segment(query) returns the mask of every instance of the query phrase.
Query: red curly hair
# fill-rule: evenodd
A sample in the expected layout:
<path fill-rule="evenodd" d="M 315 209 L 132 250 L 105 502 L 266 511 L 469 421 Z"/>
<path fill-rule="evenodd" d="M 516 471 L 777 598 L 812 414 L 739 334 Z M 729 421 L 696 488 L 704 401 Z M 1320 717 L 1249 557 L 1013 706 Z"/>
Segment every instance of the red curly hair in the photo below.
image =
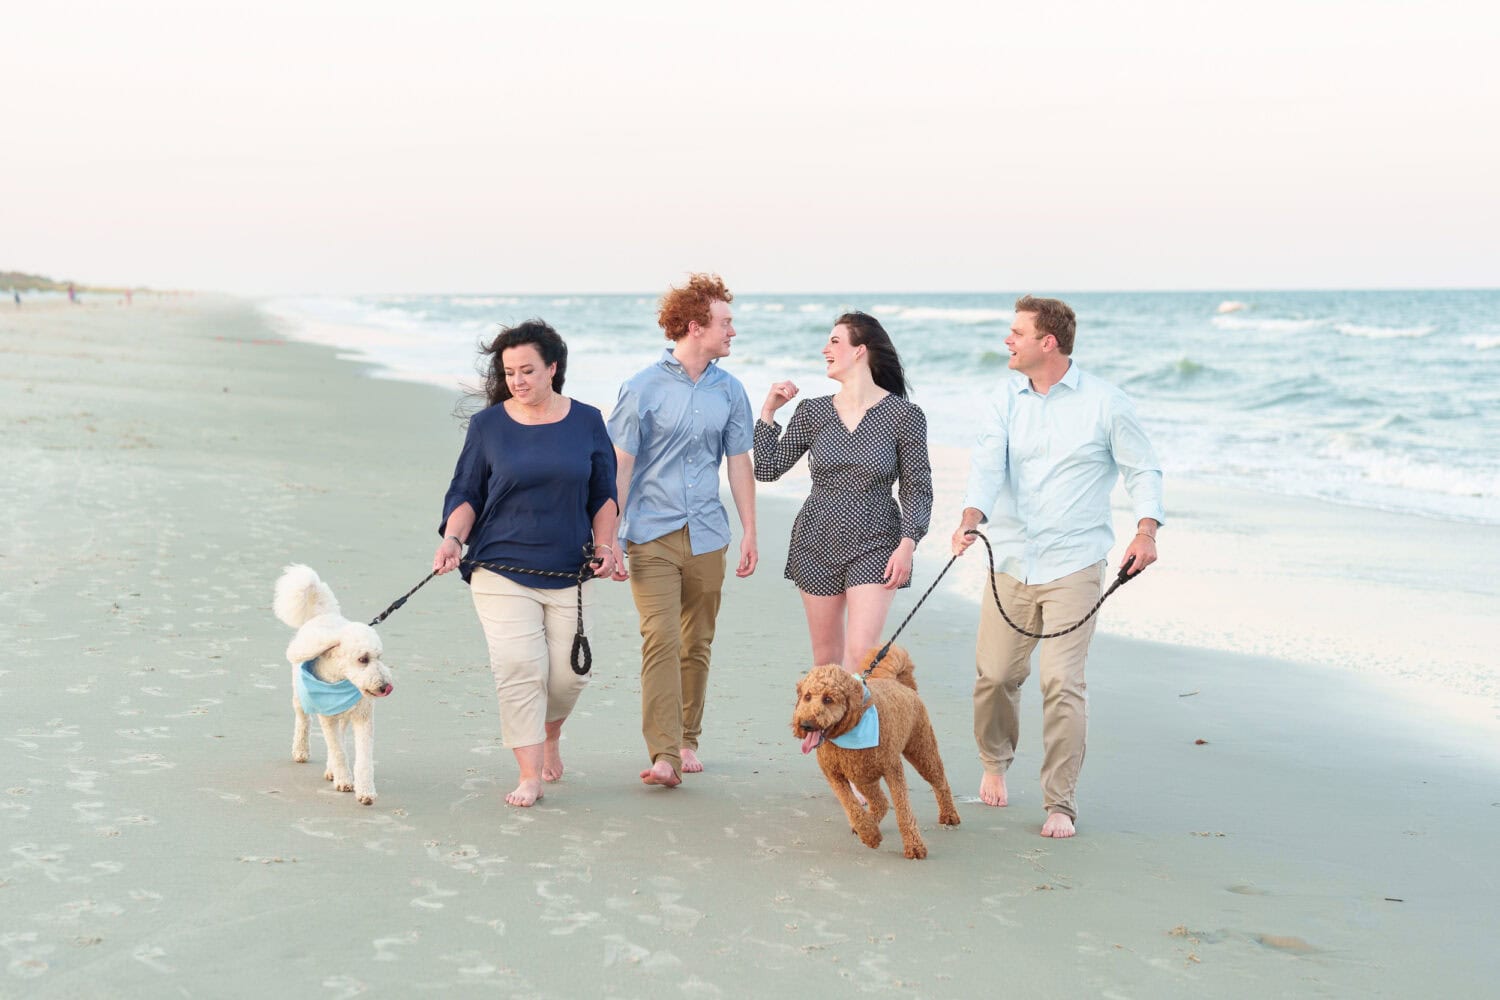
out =
<path fill-rule="evenodd" d="M 710 307 L 714 301 L 732 302 L 733 296 L 718 275 L 705 273 L 692 273 L 685 286 L 674 286 L 659 301 L 658 324 L 664 331 L 667 339 L 676 341 L 687 335 L 689 324 L 695 321 L 705 328 L 711 321 Z"/>

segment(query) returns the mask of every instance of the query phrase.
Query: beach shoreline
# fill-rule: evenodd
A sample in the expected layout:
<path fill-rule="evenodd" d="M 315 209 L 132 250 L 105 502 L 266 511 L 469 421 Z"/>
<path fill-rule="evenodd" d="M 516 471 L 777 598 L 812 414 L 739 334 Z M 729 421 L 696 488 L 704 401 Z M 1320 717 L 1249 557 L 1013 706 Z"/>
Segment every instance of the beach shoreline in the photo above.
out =
<path fill-rule="evenodd" d="M 1359 559 L 1319 567 L 1346 542 L 1331 530 L 1382 539 L 1391 522 L 1351 511 L 1320 520 L 1300 506 L 1266 503 L 1254 532 L 1237 533 L 1245 504 L 1194 490 L 1163 530 L 1164 563 L 1111 601 L 1091 658 L 1091 752 L 1080 790 L 1080 838 L 1060 845 L 1040 839 L 1036 691 L 1030 690 L 1009 809 L 982 807 L 968 718 L 975 605 L 938 592 L 906 633 L 964 822 L 940 831 L 931 794 L 916 781 L 912 799 L 932 853 L 923 863 L 902 860 L 892 820 L 877 852 L 855 842 L 813 762 L 798 755 L 789 725 L 793 686 L 807 655 L 799 602 L 780 572 L 794 499 L 767 494 L 760 506 L 761 570 L 727 584 L 709 696 L 703 773 L 675 792 L 641 787 L 636 625 L 627 587 L 598 583 L 594 678 L 564 736 L 568 775 L 531 811 L 503 805 L 515 766 L 500 742 L 482 638 L 460 583 L 437 580 L 380 628 L 398 688 L 376 711 L 378 801 L 368 809 L 329 789 L 312 767 L 291 764 L 287 631 L 269 615 L 270 587 L 284 562 L 307 561 L 326 577 L 351 615 L 378 611 L 427 572 L 441 500 L 462 436 L 449 392 L 366 376 L 332 349 L 284 341 L 247 302 L 206 297 L 122 308 L 46 308 L 0 316 L 3 505 L 16 513 L 4 535 L 0 681 L 3 996 L 456 994 L 737 996 L 782 987 L 941 997 L 1064 989 L 1119 996 L 1414 995 L 1475 988 L 1500 974 L 1488 940 L 1490 890 L 1497 882 L 1494 742 L 1354 670 L 1320 667 L 1305 643 L 1232 654 L 1172 640 L 1210 612 L 1250 634 L 1344 581 L 1357 596 L 1338 615 L 1388 614 L 1421 589 L 1416 561 L 1407 580 L 1357 579 Z M 1232 588 L 1200 586 L 1270 540 L 1289 607 L 1218 608 Z M 1461 569 L 1489 557 L 1489 533 L 1452 525 L 1398 542 L 1394 558 L 1405 561 L 1442 536 Z M 935 572 L 947 527 L 936 517 L 920 565 Z M 1146 618 L 1149 636 L 1117 635 Z"/>

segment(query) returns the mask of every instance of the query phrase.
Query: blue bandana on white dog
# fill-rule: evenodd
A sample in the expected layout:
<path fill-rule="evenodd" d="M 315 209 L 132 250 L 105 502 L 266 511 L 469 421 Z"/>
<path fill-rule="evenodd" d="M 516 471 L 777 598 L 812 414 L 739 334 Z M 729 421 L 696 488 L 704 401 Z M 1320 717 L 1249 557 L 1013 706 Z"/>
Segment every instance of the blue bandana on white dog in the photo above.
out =
<path fill-rule="evenodd" d="M 872 702 L 872 696 L 867 687 L 864 703 L 866 707 L 859 723 L 853 728 L 845 733 L 830 740 L 833 744 L 845 749 L 867 749 L 876 747 L 879 742 L 879 724 L 877 707 Z"/>
<path fill-rule="evenodd" d="M 316 659 L 303 662 L 295 675 L 295 689 L 304 711 L 309 714 L 324 716 L 333 716 L 346 711 L 355 706 L 363 696 L 363 692 L 348 679 L 335 683 L 325 682 L 318 678 L 312 669 Z"/>

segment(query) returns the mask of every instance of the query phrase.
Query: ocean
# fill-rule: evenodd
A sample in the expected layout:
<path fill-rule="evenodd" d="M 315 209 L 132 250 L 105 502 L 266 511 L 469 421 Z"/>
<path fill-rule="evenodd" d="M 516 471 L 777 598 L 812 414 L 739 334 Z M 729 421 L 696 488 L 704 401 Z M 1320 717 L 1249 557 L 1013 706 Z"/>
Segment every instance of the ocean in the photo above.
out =
<path fill-rule="evenodd" d="M 1500 290 L 1452 291 L 1138 292 L 1062 294 L 1078 313 L 1077 364 L 1126 390 L 1134 400 L 1168 474 L 1283 494 L 1457 521 L 1500 525 Z M 655 295 L 471 295 L 301 296 L 269 300 L 264 307 L 290 337 L 336 346 L 345 356 L 372 365 L 374 375 L 444 385 L 475 384 L 476 346 L 504 325 L 539 316 L 555 326 L 570 346 L 566 393 L 609 411 L 622 378 L 656 359 L 667 342 L 655 324 Z M 733 303 L 737 335 L 725 366 L 742 380 L 757 411 L 770 382 L 791 377 L 806 396 L 832 392 L 819 352 L 837 314 L 853 307 L 879 316 L 899 350 L 934 444 L 966 448 L 972 441 L 975 408 L 1007 378 L 1005 338 L 1015 294 L 831 294 L 821 295 L 740 294 Z"/>

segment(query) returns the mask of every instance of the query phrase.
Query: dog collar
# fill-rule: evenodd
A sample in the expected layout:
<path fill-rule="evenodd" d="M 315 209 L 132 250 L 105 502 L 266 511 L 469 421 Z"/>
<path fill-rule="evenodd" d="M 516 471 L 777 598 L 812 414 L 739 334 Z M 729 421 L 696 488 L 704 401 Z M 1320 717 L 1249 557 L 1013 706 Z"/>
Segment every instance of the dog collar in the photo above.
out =
<path fill-rule="evenodd" d="M 332 684 L 318 678 L 313 671 L 314 659 L 303 662 L 294 676 L 296 693 L 306 713 L 323 716 L 333 716 L 344 712 L 355 706 L 363 696 L 363 692 L 347 679 Z"/>
<path fill-rule="evenodd" d="M 852 729 L 839 736 L 830 738 L 830 742 L 842 748 L 854 750 L 874 748 L 879 744 L 879 722 L 877 706 L 872 703 L 872 695 L 866 686 L 866 693 L 864 702 L 865 710 L 859 723 Z"/>

